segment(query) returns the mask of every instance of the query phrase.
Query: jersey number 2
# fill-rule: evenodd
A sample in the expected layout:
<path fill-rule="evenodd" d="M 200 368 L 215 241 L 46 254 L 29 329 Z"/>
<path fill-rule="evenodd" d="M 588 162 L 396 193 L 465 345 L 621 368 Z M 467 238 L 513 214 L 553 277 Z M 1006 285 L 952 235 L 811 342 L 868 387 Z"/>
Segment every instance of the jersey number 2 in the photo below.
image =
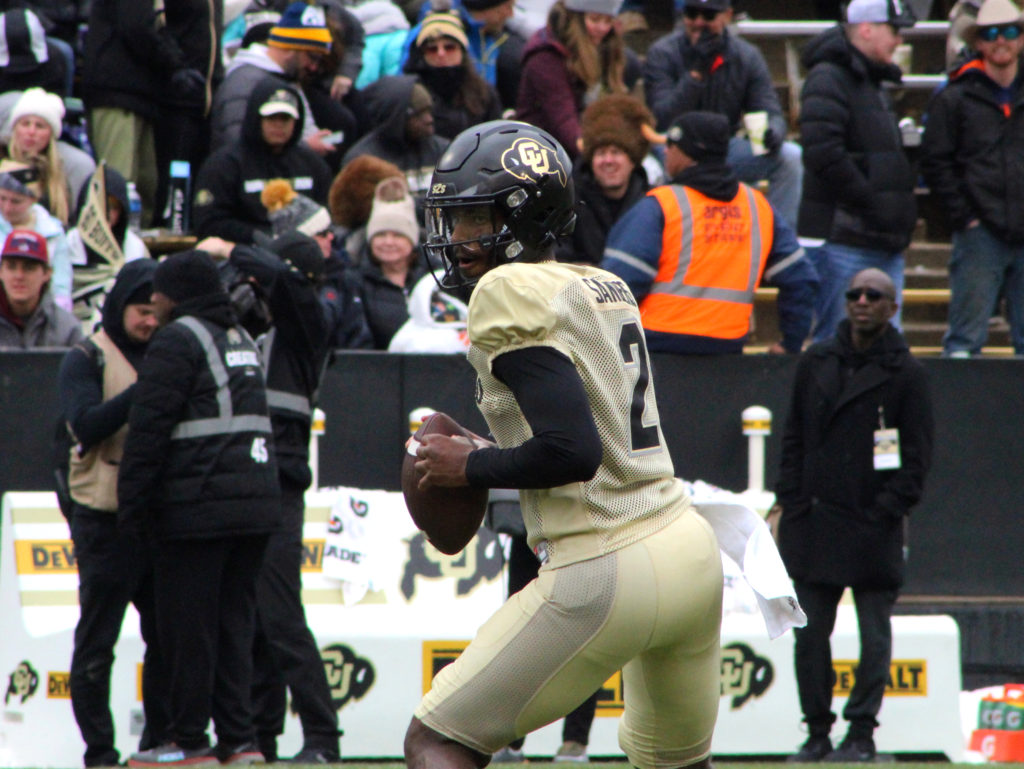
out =
<path fill-rule="evenodd" d="M 650 425 L 643 425 L 643 418 L 648 392 L 651 386 L 651 370 L 641 327 L 634 320 L 624 324 L 621 328 L 619 340 L 619 347 L 626 369 L 637 368 L 637 378 L 633 389 L 630 411 L 631 448 L 633 452 L 649 450 L 660 446 L 657 423 Z"/>

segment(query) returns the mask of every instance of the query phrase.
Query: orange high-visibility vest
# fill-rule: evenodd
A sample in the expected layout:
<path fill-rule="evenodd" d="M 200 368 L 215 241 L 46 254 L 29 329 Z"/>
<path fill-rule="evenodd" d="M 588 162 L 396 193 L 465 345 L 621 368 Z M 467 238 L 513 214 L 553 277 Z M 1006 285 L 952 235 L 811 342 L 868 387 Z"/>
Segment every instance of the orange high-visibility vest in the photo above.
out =
<path fill-rule="evenodd" d="M 664 214 L 665 222 L 659 268 L 648 294 L 640 304 L 643 328 L 654 331 L 736 340 L 748 333 L 755 291 L 760 281 L 772 244 L 774 226 L 771 206 L 761 193 L 741 183 L 735 197 L 728 203 L 712 199 L 690 188 L 677 185 L 660 186 L 647 193 L 658 200 Z"/>

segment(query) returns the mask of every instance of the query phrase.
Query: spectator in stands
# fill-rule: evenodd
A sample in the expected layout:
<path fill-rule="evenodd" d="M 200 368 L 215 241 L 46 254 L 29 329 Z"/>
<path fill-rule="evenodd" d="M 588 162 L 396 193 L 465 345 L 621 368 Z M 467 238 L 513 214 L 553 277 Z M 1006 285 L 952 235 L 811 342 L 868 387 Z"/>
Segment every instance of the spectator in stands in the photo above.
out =
<path fill-rule="evenodd" d="M 1021 75 L 1020 57 L 1024 48 L 1024 20 L 1018 7 L 1009 0 L 985 0 L 966 36 L 977 55 L 952 73 L 949 84 L 935 95 L 928 109 L 922 169 L 927 183 L 940 200 L 954 230 L 949 273 L 950 292 L 949 327 L 943 341 L 944 356 L 965 357 L 979 353 L 987 338 L 989 319 L 995 311 L 1001 293 L 1005 298 L 1015 354 L 1024 356 L 1024 225 L 1018 212 L 1024 209 L 1024 191 L 1018 186 L 1024 172 L 1024 80 Z"/>
<path fill-rule="evenodd" d="M 764 57 L 755 46 L 729 32 L 727 26 L 732 18 L 731 0 L 686 0 L 681 29 L 657 41 L 648 50 L 643 73 L 647 102 L 657 120 L 659 130 L 664 130 L 679 113 L 691 110 L 717 111 L 728 118 L 730 134 L 738 134 L 744 127 L 744 115 L 766 111 L 768 124 L 763 136 L 764 154 L 755 154 L 750 138 L 736 136 L 730 140 L 728 160 L 740 181 L 752 184 L 763 179 L 769 182 L 767 195 L 773 206 L 791 228 L 796 226 L 803 172 L 800 145 L 786 141 L 787 124 Z"/>
<path fill-rule="evenodd" d="M 479 73 L 489 85 L 497 89 L 503 108 L 513 108 L 518 94 L 522 55 L 526 41 L 523 35 L 509 24 L 514 14 L 515 0 L 454 0 L 450 4 L 450 9 L 460 15 L 469 41 L 468 52 Z M 406 43 L 406 57 L 418 38 L 422 26 L 418 24 L 410 30 Z M 447 6 L 434 8 L 429 3 L 416 3 L 427 12 L 434 10 L 447 10 Z"/>
<path fill-rule="evenodd" d="M 74 313 L 82 320 L 91 319 L 102 305 L 110 279 L 117 275 L 126 262 L 151 257 L 143 240 L 127 226 L 129 206 L 126 181 L 116 170 L 101 162 L 90 182 L 81 192 L 78 205 L 79 213 L 77 225 L 67 233 L 67 242 L 73 273 Z"/>
<path fill-rule="evenodd" d="M 426 16 L 420 26 L 420 32 L 405 64 L 404 71 L 416 75 L 431 94 L 433 103 L 434 130 L 438 136 L 451 139 L 463 130 L 478 123 L 500 118 L 502 111 L 497 93 L 477 72 L 467 53 L 468 41 L 461 19 L 457 13 L 436 12 Z"/>
<path fill-rule="evenodd" d="M 343 259 L 353 265 L 357 264 L 366 247 L 365 225 L 369 218 L 377 184 L 385 178 L 403 175 L 402 170 L 395 164 L 372 155 L 360 155 L 347 163 L 333 181 L 329 194 L 329 208 L 333 222 L 338 228 L 335 241 Z"/>
<path fill-rule="evenodd" d="M 901 39 L 899 31 L 915 23 L 905 4 L 887 0 L 852 0 L 847 7 L 847 23 L 831 28 L 810 41 L 801 58 L 808 72 L 801 94 L 800 126 L 805 172 L 798 227 L 799 236 L 821 244 L 809 253 L 821 278 L 814 341 L 830 339 L 845 314 L 843 294 L 853 275 L 868 267 L 878 267 L 888 274 L 900 298 L 904 284 L 904 248 L 909 244 L 916 221 L 915 176 L 903 148 L 892 102 L 882 83 L 901 81 L 901 72 L 891 59 Z M 892 323 L 899 328 L 899 308 Z"/>
<path fill-rule="evenodd" d="M 407 305 L 409 295 L 414 285 L 426 272 L 418 257 L 417 246 L 420 240 L 420 232 L 414 204 L 402 177 L 392 177 L 381 182 L 377 187 L 369 220 L 366 227 L 367 253 L 358 268 L 359 291 L 376 349 L 386 350 L 393 336 L 409 317 Z"/>
<path fill-rule="evenodd" d="M 45 29 L 39 18 L 33 11 L 26 8 L 13 8 L 0 14 L 0 60 L 5 64 L 0 70 L 0 93 L 25 90 L 34 87 L 65 97 L 72 95 L 68 85 L 70 78 L 68 63 L 62 50 L 53 42 L 47 39 Z"/>
<path fill-rule="evenodd" d="M 225 78 L 215 93 L 211 110 L 211 150 L 215 151 L 237 143 L 244 130 L 248 100 L 256 84 L 271 74 L 289 82 L 297 89 L 302 101 L 301 119 L 298 126 L 299 138 L 321 157 L 335 149 L 325 138 L 332 131 L 317 126 L 301 83 L 319 77 L 325 57 L 331 52 L 332 40 L 323 9 L 300 2 L 293 2 L 277 22 L 270 26 L 266 42 L 253 42 L 238 52 L 228 66 Z M 237 240 L 224 235 L 227 240 Z"/>
<path fill-rule="evenodd" d="M 343 166 L 362 155 L 372 155 L 395 164 L 404 174 L 411 193 L 418 198 L 425 194 L 435 165 L 449 143 L 448 139 L 436 135 L 434 130 L 433 101 L 429 91 L 412 75 L 380 78 L 364 92 L 376 127 L 360 139 L 345 155 Z"/>
<path fill-rule="evenodd" d="M 115 746 L 115 732 L 109 699 L 114 651 L 129 602 L 138 610 L 142 638 L 146 645 L 142 686 L 147 738 L 160 745 L 168 724 L 166 680 L 159 657 L 152 578 L 152 554 L 148 545 L 117 528 L 117 470 L 122 454 L 136 373 L 157 324 L 151 300 L 154 260 L 142 260 L 120 269 L 103 308 L 102 324 L 89 339 L 75 346 L 64 356 L 58 376 L 58 390 L 63 416 L 75 446 L 71 449 L 68 485 L 73 506 L 69 520 L 79 578 L 80 617 L 75 632 L 70 678 L 72 708 L 86 747 L 84 761 L 85 767 L 110 767 L 119 765 L 120 756 Z"/>
<path fill-rule="evenodd" d="M 205 238 L 196 247 L 224 260 L 259 287 L 268 304 L 273 325 L 260 339 L 281 492 L 281 527 L 271 533 L 256 586 L 256 631 L 254 648 L 253 709 L 260 753 L 269 764 L 278 761 L 277 738 L 283 732 L 287 706 L 287 691 L 291 691 L 291 705 L 302 723 L 303 749 L 291 762 L 311 764 L 340 763 L 338 718 L 317 644 L 309 630 L 300 596 L 305 490 L 310 486 L 309 447 L 312 415 L 328 355 L 326 318 L 318 295 L 325 264 L 320 248 L 310 236 L 286 227 L 262 248 L 229 243 L 218 238 Z"/>
<path fill-rule="evenodd" d="M 151 221 L 154 213 L 157 185 L 157 162 L 153 124 L 159 117 L 163 95 L 182 87 L 194 87 L 194 73 L 179 44 L 165 23 L 164 13 L 154 13 L 154 7 L 138 0 L 92 0 L 83 62 L 82 93 L 88 112 L 89 138 L 97 159 L 104 160 L 136 185 L 143 204 L 143 222 Z"/>
<path fill-rule="evenodd" d="M 38 203 L 41 194 L 38 173 L 33 167 L 10 160 L 1 160 L 0 165 L 0 235 L 6 235 L 16 228 L 34 230 L 47 240 L 48 265 L 53 270 L 51 291 L 56 302 L 62 309 L 70 311 L 72 307 L 71 295 L 73 282 L 72 268 L 64 227 L 48 210 Z"/>
<path fill-rule="evenodd" d="M 668 130 L 665 165 L 672 184 L 656 188 L 620 217 L 609 234 L 602 266 L 626 280 L 638 303 L 649 351 L 694 354 L 740 353 L 749 330 L 755 291 L 762 278 L 779 288 L 778 311 L 782 341 L 771 346 L 770 352 L 799 353 L 810 329 L 817 277 L 790 227 L 760 192 L 738 181 L 726 160 L 729 143 L 729 119 L 720 113 L 695 111 L 683 113 Z"/>
<path fill-rule="evenodd" d="M 40 204 L 46 208 L 65 226 L 74 219 L 76 197 L 95 168 L 95 163 L 87 154 L 69 145 L 62 151 L 58 141 L 62 132 L 62 121 L 65 111 L 62 99 L 55 94 L 44 91 L 40 88 L 30 88 L 22 93 L 9 114 L 6 157 L 32 166 L 38 172 L 41 191 Z M 65 155 L 73 163 L 74 187 L 71 183 L 72 174 L 65 170 Z"/>
<path fill-rule="evenodd" d="M 615 19 L 622 0 L 557 0 L 550 9 L 546 26 L 534 33 L 524 49 L 516 110 L 517 119 L 533 124 L 551 133 L 574 159 L 579 154 L 580 116 L 588 103 L 603 94 L 628 92 L 636 87 L 641 73 L 640 61 L 625 45 Z"/>
<path fill-rule="evenodd" d="M 190 0 L 186 2 L 165 2 L 166 30 L 180 48 L 182 56 L 179 69 L 174 72 L 167 87 L 161 92 L 160 115 L 154 126 L 154 131 L 158 184 L 155 202 L 155 224 L 171 225 L 171 212 L 168 199 L 171 180 L 170 169 L 172 161 L 187 161 L 192 178 L 210 152 L 209 119 L 213 93 L 223 78 L 220 38 L 223 22 L 221 4 Z"/>
<path fill-rule="evenodd" d="M 653 132 L 654 118 L 641 101 L 627 94 L 616 94 L 602 97 L 590 105 L 583 114 L 581 124 L 582 156 L 573 169 L 576 198 L 576 225 L 571 237 L 562 239 L 556 246 L 556 257 L 559 261 L 599 264 L 603 256 L 608 233 L 619 217 L 645 196 L 649 188 L 646 172 L 641 163 L 651 147 L 644 130 Z"/>
<path fill-rule="evenodd" d="M 49 263 L 46 239 L 32 230 L 15 229 L 8 234 L 0 254 L 0 349 L 27 349 L 43 347 L 70 347 L 84 338 L 80 324 L 71 314 L 56 304 L 49 289 L 52 270 Z"/>
<path fill-rule="evenodd" d="M 0 140 L 6 147 L 6 156 L 36 167 L 42 179 L 42 191 L 45 195 L 44 203 L 50 199 L 62 201 L 62 193 L 66 199 L 68 222 L 73 221 L 77 215 L 76 201 L 97 166 L 91 155 L 63 138 L 65 110 L 63 101 L 57 94 L 45 92 L 38 88 L 31 88 L 24 92 L 11 92 L 0 96 L 0 103 L 10 103 L 1 122 Z"/>
<path fill-rule="evenodd" d="M 890 618 L 905 571 L 904 535 L 909 510 L 919 501 L 931 458 L 933 421 L 929 390 L 922 366 L 911 355 L 906 342 L 890 322 L 896 311 L 896 286 L 883 271 L 871 267 L 854 275 L 845 292 L 847 319 L 841 321 L 833 338 L 808 348 L 798 363 L 784 435 L 776 493 L 782 511 L 778 529 L 779 549 L 807 618 L 806 627 L 795 629 L 795 666 L 801 709 L 810 736 L 791 762 L 873 762 L 876 758 L 873 736 L 890 672 L 892 637 Z M 833 751 L 829 734 L 836 717 L 831 708 L 835 678 L 830 646 L 837 608 L 846 586 L 853 589 L 861 651 L 854 683 L 842 715 L 850 724 L 843 742 Z"/>
<path fill-rule="evenodd" d="M 400 72 L 405 43 L 410 25 L 402 10 L 392 0 L 369 0 L 353 7 L 351 11 L 361 22 L 366 35 L 361 68 L 355 83 L 356 89 L 363 89 L 382 76 L 395 75 Z"/>
<path fill-rule="evenodd" d="M 300 141 L 298 126 L 302 124 L 304 105 L 297 90 L 272 76 L 266 76 L 253 87 L 249 96 L 243 132 L 238 142 L 215 151 L 204 163 L 197 174 L 193 204 L 193 224 L 200 237 L 215 235 L 234 243 L 252 244 L 256 232 L 271 233 L 271 224 L 260 196 L 266 184 L 273 179 L 287 179 L 295 191 L 307 196 L 319 205 L 325 205 L 330 184 L 330 173 L 324 161 Z"/>

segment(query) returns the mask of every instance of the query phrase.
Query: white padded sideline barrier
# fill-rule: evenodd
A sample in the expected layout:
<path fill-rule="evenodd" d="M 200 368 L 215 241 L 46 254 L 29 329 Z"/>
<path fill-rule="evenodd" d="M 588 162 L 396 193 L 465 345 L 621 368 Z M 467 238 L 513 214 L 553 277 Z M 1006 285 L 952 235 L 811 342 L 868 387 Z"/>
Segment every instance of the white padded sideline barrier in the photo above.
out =
<path fill-rule="evenodd" d="M 444 556 L 429 546 L 412 525 L 399 493 L 343 489 L 308 493 L 303 601 L 339 708 L 344 758 L 399 757 L 409 717 L 434 672 L 461 650 L 504 597 L 500 542 L 484 530 L 459 557 Z M 0 725 L 0 767 L 80 767 L 83 747 L 70 707 L 67 684 L 74 626 L 77 620 L 77 574 L 68 530 L 51 493 L 20 492 L 4 494 L 0 538 L 0 671 L 8 680 Z M 792 633 L 770 642 L 761 616 L 738 609 L 726 615 L 723 626 L 722 696 L 713 750 L 720 755 L 790 753 L 803 741 L 792 663 Z M 893 675 L 876 734 L 878 749 L 887 752 L 942 752 L 952 760 L 961 759 L 959 638 L 955 622 L 946 616 L 895 617 Z M 142 650 L 136 613 L 129 609 L 116 652 L 111 695 L 119 748 L 124 756 L 135 749 L 141 728 L 140 673 Z M 347 522 L 361 521 L 365 548 L 350 548 L 344 558 L 365 567 L 365 584 L 345 586 L 323 575 L 321 566 L 331 509 L 335 504 Z M 591 735 L 590 755 L 621 756 L 615 736 L 622 695 L 617 675 L 606 684 Z M 833 639 L 839 675 L 837 710 L 844 704 L 857 654 L 856 624 L 850 607 L 843 606 Z M 558 722 L 528 736 L 526 754 L 550 757 L 562 741 Z M 298 719 L 290 714 L 279 746 L 285 757 L 302 747 Z"/>

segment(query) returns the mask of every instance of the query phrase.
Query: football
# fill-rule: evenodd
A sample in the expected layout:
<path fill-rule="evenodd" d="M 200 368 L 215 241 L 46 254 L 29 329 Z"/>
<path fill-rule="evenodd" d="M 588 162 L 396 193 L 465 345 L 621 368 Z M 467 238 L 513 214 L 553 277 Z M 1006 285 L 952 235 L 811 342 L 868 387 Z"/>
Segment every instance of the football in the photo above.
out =
<path fill-rule="evenodd" d="M 416 450 L 422 437 L 432 434 L 472 438 L 472 434 L 443 412 L 436 412 L 425 418 L 409 443 L 402 465 L 402 488 L 406 505 L 415 524 L 425 534 L 432 545 L 445 554 L 453 555 L 461 551 L 470 541 L 481 525 L 488 501 L 488 490 L 468 487 L 431 487 L 425 491 L 418 488 L 420 477 L 416 470 Z"/>

